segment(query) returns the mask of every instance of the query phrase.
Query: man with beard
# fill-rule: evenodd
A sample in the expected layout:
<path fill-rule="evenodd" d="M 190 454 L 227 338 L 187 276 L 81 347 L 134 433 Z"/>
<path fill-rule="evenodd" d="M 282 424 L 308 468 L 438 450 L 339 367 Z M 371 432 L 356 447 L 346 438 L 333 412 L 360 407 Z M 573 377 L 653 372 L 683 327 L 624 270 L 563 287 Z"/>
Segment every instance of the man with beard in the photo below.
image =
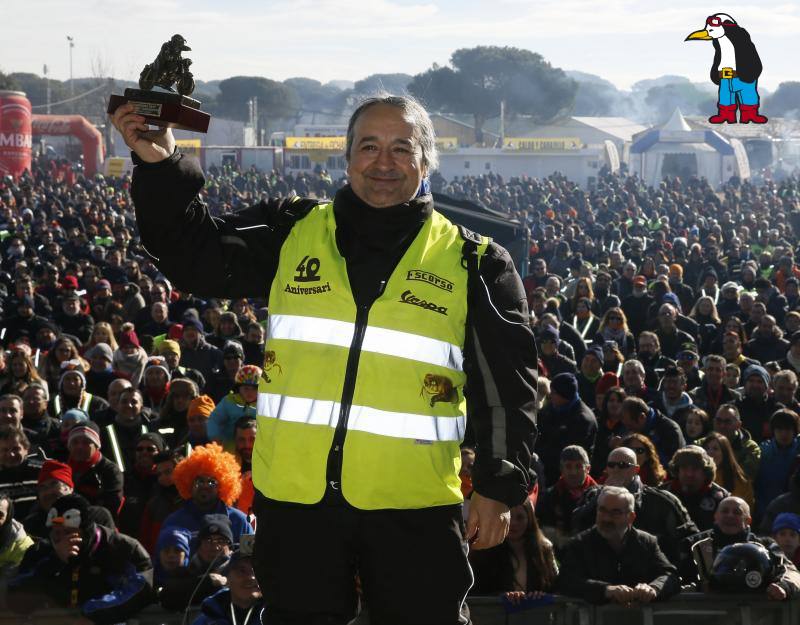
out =
<path fill-rule="evenodd" d="M 594 287 L 594 300 L 592 303 L 592 311 L 597 317 L 602 318 L 606 311 L 611 308 L 620 306 L 620 300 L 618 296 L 611 292 L 612 279 L 610 274 L 604 271 L 599 271 L 596 276 Z"/>
<path fill-rule="evenodd" d="M 622 300 L 622 308 L 627 319 L 630 331 L 636 336 L 646 329 L 648 324 L 648 311 L 654 302 L 654 298 L 648 293 L 647 286 L 647 281 L 645 276 L 639 275 L 633 278 L 632 286 L 632 294 Z"/>
<path fill-rule="evenodd" d="M 770 437 L 769 426 L 769 418 L 775 411 L 785 407 L 769 392 L 770 377 L 766 369 L 758 365 L 752 365 L 743 372 L 742 381 L 745 395 L 739 400 L 735 402 L 743 426 L 758 443 Z"/>
<path fill-rule="evenodd" d="M 83 343 L 89 342 L 94 326 L 94 319 L 89 315 L 82 313 L 80 309 L 81 306 L 79 296 L 75 293 L 64 296 L 61 302 L 61 311 L 56 315 L 55 320 L 62 332 L 75 336 Z"/>
<path fill-rule="evenodd" d="M 657 537 L 661 549 L 670 562 L 680 566 L 681 572 L 687 567 L 682 552 L 682 546 L 684 539 L 697 533 L 698 529 L 681 503 L 675 496 L 662 489 L 644 485 L 639 476 L 640 469 L 635 451 L 626 447 L 620 447 L 610 452 L 607 463 L 607 475 L 606 486 L 618 486 L 626 489 L 635 497 L 635 517 L 634 526 Z M 597 497 L 603 487 L 596 487 L 588 490 L 574 513 L 574 527 L 579 530 L 588 529 L 596 517 Z"/>
<path fill-rule="evenodd" d="M 693 337 L 689 334 L 679 329 L 677 325 L 677 309 L 672 304 L 666 303 L 659 308 L 658 315 L 658 321 L 659 327 L 656 331 L 661 347 L 663 354 L 671 359 L 675 359 L 683 344 L 686 343 L 694 343 Z"/>
<path fill-rule="evenodd" d="M 677 571 L 660 549 L 656 537 L 633 527 L 636 516 L 634 496 L 625 488 L 610 486 L 604 487 L 597 499 L 596 526 L 579 534 L 565 546 L 562 552 L 559 583 L 562 593 L 594 603 L 612 602 L 627 606 L 665 599 L 677 593 L 680 589 Z"/>
<path fill-rule="evenodd" d="M 672 264 L 669 268 L 669 285 L 671 290 L 677 297 L 680 302 L 680 307 L 684 313 L 688 313 L 691 309 L 695 300 L 694 290 L 688 285 L 683 282 L 683 267 L 679 264 Z"/>
<path fill-rule="evenodd" d="M 666 417 L 639 397 L 628 397 L 623 401 L 622 412 L 622 421 L 629 432 L 636 432 L 648 437 L 653 443 L 658 453 L 662 464 L 666 465 L 677 450 L 684 446 L 685 440 L 679 425 L 674 421 Z"/>
<path fill-rule="evenodd" d="M 714 415 L 722 404 L 735 402 L 741 397 L 738 392 L 729 388 L 724 382 L 725 367 L 726 363 L 724 357 L 716 354 L 712 354 L 705 357 L 703 370 L 705 374 L 699 387 L 695 388 L 689 395 L 694 405 L 702 409 L 709 415 Z"/>
<path fill-rule="evenodd" d="M 94 622 L 107 623 L 125 622 L 152 601 L 152 563 L 147 553 L 137 540 L 95 523 L 91 520 L 88 503 L 81 495 L 72 494 L 61 497 L 55 501 L 47 516 L 49 539 L 35 544 L 25 553 L 17 575 L 9 584 L 8 603 L 12 611 L 27 613 L 50 605 L 66 608 L 78 609 L 84 617 Z"/>
<path fill-rule="evenodd" d="M 35 381 L 25 389 L 22 396 L 22 417 L 21 424 L 31 444 L 39 447 L 49 457 L 55 453 L 60 443 L 60 425 L 59 421 L 51 417 L 48 412 L 48 394 L 46 388 Z"/>
<path fill-rule="evenodd" d="M 558 481 L 547 489 L 538 499 L 536 506 L 536 514 L 543 531 L 558 549 L 574 534 L 573 512 L 588 489 L 597 485 L 589 473 L 591 468 L 588 453 L 579 445 L 569 445 L 563 449 L 560 455 L 560 475 Z"/>
<path fill-rule="evenodd" d="M 729 495 L 728 491 L 714 482 L 716 467 L 714 461 L 702 447 L 695 445 L 689 445 L 676 452 L 669 464 L 670 475 L 675 476 L 670 482 L 664 484 L 663 487 L 677 497 L 684 505 L 694 522 L 700 530 L 704 531 L 711 528 L 713 523 L 713 515 L 720 501 Z"/>
<path fill-rule="evenodd" d="M 676 366 L 676 362 L 662 354 L 659 338 L 654 332 L 646 331 L 639 335 L 637 358 L 645 368 L 645 384 L 650 388 L 657 388 L 665 369 L 672 366 Z"/>
<path fill-rule="evenodd" d="M 622 377 L 623 387 L 628 397 L 638 397 L 646 402 L 650 402 L 655 401 L 657 394 L 657 387 L 651 387 L 646 384 L 646 373 L 644 365 L 638 360 L 632 359 L 627 361 L 623 364 Z"/>

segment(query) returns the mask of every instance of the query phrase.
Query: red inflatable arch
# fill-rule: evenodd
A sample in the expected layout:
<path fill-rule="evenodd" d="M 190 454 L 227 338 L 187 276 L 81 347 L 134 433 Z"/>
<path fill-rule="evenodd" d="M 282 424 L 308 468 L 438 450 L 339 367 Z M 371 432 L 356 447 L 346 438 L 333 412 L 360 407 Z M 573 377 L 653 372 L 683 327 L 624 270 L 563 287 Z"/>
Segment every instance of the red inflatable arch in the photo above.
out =
<path fill-rule="evenodd" d="M 72 135 L 79 139 L 82 145 L 84 158 L 84 166 L 86 174 L 91 176 L 99 171 L 104 159 L 104 147 L 101 133 L 84 117 L 79 115 L 41 115 L 33 114 L 32 119 L 32 135 Z"/>

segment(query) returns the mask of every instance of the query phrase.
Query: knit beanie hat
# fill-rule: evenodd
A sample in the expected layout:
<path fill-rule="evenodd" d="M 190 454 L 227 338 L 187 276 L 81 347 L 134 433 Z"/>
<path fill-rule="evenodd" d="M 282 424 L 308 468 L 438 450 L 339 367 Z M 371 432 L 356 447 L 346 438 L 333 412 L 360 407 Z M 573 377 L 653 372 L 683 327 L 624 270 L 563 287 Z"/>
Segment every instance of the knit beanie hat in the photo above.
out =
<path fill-rule="evenodd" d="M 548 325 L 540 330 L 539 335 L 540 342 L 551 341 L 557 344 L 559 343 L 560 335 L 558 329 Z"/>
<path fill-rule="evenodd" d="M 89 358 L 93 358 L 96 356 L 102 356 L 106 360 L 113 363 L 113 352 L 111 348 L 108 344 L 104 343 L 98 343 L 92 348 L 86 352 L 85 356 Z"/>
<path fill-rule="evenodd" d="M 73 420 L 76 424 L 89 421 L 89 415 L 85 411 L 78 408 L 73 408 L 66 411 L 61 415 L 61 419 L 62 423 L 68 421 Z"/>
<path fill-rule="evenodd" d="M 231 544 L 233 544 L 233 536 L 231 522 L 227 515 L 223 514 L 208 514 L 203 517 L 201 526 L 197 534 L 198 541 L 214 536 L 223 536 Z"/>
<path fill-rule="evenodd" d="M 571 373 L 562 373 L 555 376 L 550 383 L 551 391 L 556 393 L 563 398 L 567 400 L 573 400 L 578 394 L 578 383 L 576 377 Z"/>
<path fill-rule="evenodd" d="M 72 469 L 69 465 L 56 460 L 48 459 L 42 465 L 37 480 L 37 484 L 41 484 L 50 479 L 55 479 L 65 484 L 71 488 L 74 488 Z"/>
<path fill-rule="evenodd" d="M 215 402 L 207 395 L 201 395 L 190 402 L 187 412 L 187 417 L 198 415 L 203 416 L 207 418 L 215 408 Z"/>
<path fill-rule="evenodd" d="M 800 515 L 788 512 L 783 512 L 776 516 L 772 526 L 772 535 L 783 529 L 791 529 L 800 534 Z"/>
<path fill-rule="evenodd" d="M 751 376 L 755 375 L 760 376 L 764 383 L 768 388 L 770 381 L 770 376 L 766 369 L 758 365 L 753 364 L 746 368 L 742 380 L 743 383 L 747 381 Z"/>
<path fill-rule="evenodd" d="M 166 339 L 161 342 L 158 351 L 161 356 L 165 356 L 168 354 L 176 354 L 179 358 L 181 354 L 181 350 L 178 342 L 174 340 L 170 339 Z"/>
<path fill-rule="evenodd" d="M 683 267 L 679 264 L 675 263 L 670 265 L 669 269 L 677 274 L 682 277 L 684 272 Z"/>
<path fill-rule="evenodd" d="M 619 380 L 616 374 L 612 372 L 605 372 L 596 383 L 595 392 L 602 395 L 608 392 L 611 388 L 619 386 Z"/>
<path fill-rule="evenodd" d="M 83 370 L 83 365 L 78 359 L 73 359 L 62 362 L 60 366 L 61 372 L 62 372 L 59 381 L 59 389 L 61 388 L 64 380 L 67 375 L 74 374 L 80 378 L 82 382 L 82 387 L 86 388 L 86 379 Z"/>
<path fill-rule="evenodd" d="M 138 438 L 137 443 L 145 440 L 150 442 L 155 445 L 159 453 L 164 451 L 166 448 L 166 444 L 163 438 L 159 433 L 155 432 L 148 432 L 144 433 Z"/>
<path fill-rule="evenodd" d="M 159 369 L 164 372 L 164 373 L 168 382 L 171 374 L 165 364 L 164 358 L 159 356 L 151 356 L 147 361 L 145 368 L 145 375 L 151 369 Z"/>
<path fill-rule="evenodd" d="M 120 338 L 119 344 L 120 348 L 123 348 L 131 346 L 139 347 L 141 346 L 137 335 L 135 330 L 128 330 L 121 333 Z"/>
<path fill-rule="evenodd" d="M 87 422 L 77 425 L 70 430 L 68 438 L 68 446 L 74 440 L 78 438 L 85 438 L 96 445 L 99 449 L 101 447 L 101 443 L 98 425 L 88 420 Z"/>
<path fill-rule="evenodd" d="M 604 362 L 603 349 L 598 345 L 594 344 L 587 348 L 584 354 L 584 358 L 587 355 L 591 355 L 595 357 L 601 364 Z"/>

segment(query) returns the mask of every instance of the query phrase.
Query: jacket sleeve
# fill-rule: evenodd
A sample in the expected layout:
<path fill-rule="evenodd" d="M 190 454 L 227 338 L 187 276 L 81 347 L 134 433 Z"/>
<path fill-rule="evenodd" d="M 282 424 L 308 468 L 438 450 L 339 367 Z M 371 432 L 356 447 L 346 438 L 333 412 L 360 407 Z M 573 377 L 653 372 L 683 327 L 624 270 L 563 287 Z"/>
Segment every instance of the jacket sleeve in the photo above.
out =
<path fill-rule="evenodd" d="M 141 544 L 134 539 L 124 535 L 116 535 L 115 554 L 119 561 L 125 562 L 124 568 L 114 581 L 114 588 L 111 592 L 87 601 L 81 608 L 82 614 L 95 623 L 107 624 L 125 622 L 153 601 L 152 583 L 153 579 L 153 567 L 149 556 Z"/>
<path fill-rule="evenodd" d="M 123 475 L 114 463 L 108 462 L 103 472 L 102 479 L 102 491 L 101 505 L 111 512 L 113 518 L 116 519 L 121 509 L 124 500 L 123 495 Z"/>
<path fill-rule="evenodd" d="M 142 245 L 162 272 L 181 288 L 203 296 L 226 297 L 254 296 L 263 297 L 276 272 L 280 248 L 291 227 L 292 219 L 286 220 L 286 209 L 291 205 L 290 213 L 300 207 L 317 204 L 316 200 L 280 200 L 261 203 L 236 213 L 213 218 L 198 195 L 206 182 L 197 161 L 176 151 L 170 158 L 155 164 L 143 163 L 136 156 L 131 189 Z"/>
<path fill-rule="evenodd" d="M 606 589 L 610 584 L 602 580 L 590 578 L 588 569 L 585 564 L 584 553 L 588 546 L 582 539 L 573 539 L 563 548 L 558 577 L 557 591 L 565 595 L 579 598 L 592 603 L 603 603 L 607 601 L 605 594 Z"/>
<path fill-rule="evenodd" d="M 680 591 L 680 583 L 676 567 L 667 558 L 661 550 L 658 545 L 657 539 L 653 536 L 649 545 L 651 553 L 648 559 L 648 577 L 652 580 L 647 583 L 657 592 L 657 598 L 661 600 L 666 599 Z"/>
<path fill-rule="evenodd" d="M 483 496 L 503 502 L 510 507 L 522 503 L 535 481 L 530 465 L 536 438 L 536 392 L 538 354 L 532 331 L 529 325 L 527 302 L 522 282 L 507 251 L 492 242 L 481 260 L 478 272 L 469 271 L 469 308 L 465 343 L 464 366 L 467 377 L 466 389 L 467 412 L 476 446 L 476 458 L 472 474 L 474 489 Z"/>

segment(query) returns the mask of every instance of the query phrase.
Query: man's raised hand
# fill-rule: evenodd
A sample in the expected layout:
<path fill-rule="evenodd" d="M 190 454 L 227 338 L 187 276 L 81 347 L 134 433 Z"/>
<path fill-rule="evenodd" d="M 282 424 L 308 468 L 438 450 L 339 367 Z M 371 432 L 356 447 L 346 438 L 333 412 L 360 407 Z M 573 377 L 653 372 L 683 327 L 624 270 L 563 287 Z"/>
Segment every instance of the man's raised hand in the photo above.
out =
<path fill-rule="evenodd" d="M 149 163 L 159 162 L 171 156 L 175 148 L 175 140 L 170 128 L 164 128 L 150 131 L 144 117 L 135 113 L 133 104 L 127 103 L 119 107 L 110 117 L 112 123 L 122 136 L 126 144 L 142 160 Z"/>

